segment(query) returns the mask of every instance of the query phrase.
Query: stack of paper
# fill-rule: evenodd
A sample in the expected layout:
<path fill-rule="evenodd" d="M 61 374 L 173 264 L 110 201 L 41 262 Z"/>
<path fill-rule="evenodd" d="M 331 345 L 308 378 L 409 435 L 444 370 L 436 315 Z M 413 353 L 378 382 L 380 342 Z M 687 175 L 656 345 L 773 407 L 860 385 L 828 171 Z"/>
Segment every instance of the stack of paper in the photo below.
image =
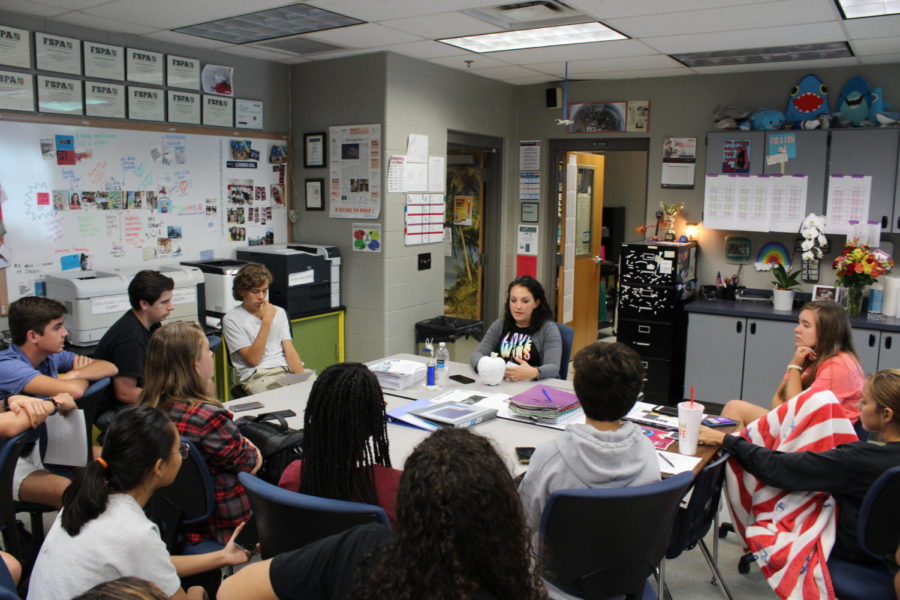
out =
<path fill-rule="evenodd" d="M 382 388 L 390 390 L 402 390 L 413 385 L 424 381 L 427 368 L 426 365 L 415 361 L 399 359 L 392 359 L 383 361 L 369 368 L 376 376 Z"/>
<path fill-rule="evenodd" d="M 536 422 L 555 423 L 565 419 L 580 408 L 580 404 L 574 393 L 539 384 L 524 392 L 510 398 L 509 409 L 513 414 L 530 419 Z"/>
<path fill-rule="evenodd" d="M 656 405 L 638 401 L 624 418 L 633 422 L 658 428 L 671 430 L 678 429 L 678 418 L 674 416 L 663 414 L 658 411 Z"/>

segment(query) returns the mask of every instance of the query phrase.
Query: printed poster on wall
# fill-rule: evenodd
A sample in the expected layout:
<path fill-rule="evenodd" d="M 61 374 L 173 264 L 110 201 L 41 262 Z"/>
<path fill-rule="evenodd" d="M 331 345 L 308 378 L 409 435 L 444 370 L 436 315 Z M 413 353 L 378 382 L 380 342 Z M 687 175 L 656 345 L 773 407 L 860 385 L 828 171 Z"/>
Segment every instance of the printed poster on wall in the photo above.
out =
<path fill-rule="evenodd" d="M 38 76 L 38 108 L 40 112 L 48 113 L 81 115 L 83 110 L 82 95 L 82 81 L 74 79 Z"/>
<path fill-rule="evenodd" d="M 0 25 L 0 64 L 15 67 L 26 68 L 31 68 L 30 37 L 28 31 L 21 29 Z"/>
<path fill-rule="evenodd" d="M 36 32 L 35 37 L 36 61 L 37 69 L 77 75 L 81 75 L 81 42 L 77 39 Z"/>
<path fill-rule="evenodd" d="M 163 85 L 163 54 L 140 49 L 131 48 L 127 48 L 126 53 L 127 79 L 134 82 L 157 85 Z"/>
<path fill-rule="evenodd" d="M 196 59 L 171 55 L 167 55 L 166 62 L 166 80 L 167 86 L 193 90 L 200 90 L 200 61 Z"/>
<path fill-rule="evenodd" d="M 0 109 L 9 110 L 30 111 L 34 111 L 34 99 L 33 76 L 29 74 L 6 71 L 0 71 Z"/>
<path fill-rule="evenodd" d="M 375 219 L 379 217 L 381 208 L 381 124 L 329 127 L 330 177 L 329 193 L 330 197 L 330 218 L 352 218 Z"/>
<path fill-rule="evenodd" d="M 380 253 L 382 250 L 382 225 L 379 223 L 353 223 L 351 228 L 353 239 L 352 243 L 354 252 L 376 252 Z"/>
<path fill-rule="evenodd" d="M 193 93 L 169 90 L 167 94 L 168 121 L 176 123 L 200 124 L 201 116 L 200 95 Z"/>
<path fill-rule="evenodd" d="M 749 173 L 750 169 L 750 160 L 751 144 L 750 140 L 725 140 L 723 143 L 722 156 L 722 173 Z"/>
<path fill-rule="evenodd" d="M 85 81 L 85 107 L 87 116 L 118 118 L 125 118 L 126 114 L 125 105 L 125 86 L 102 82 Z"/>
<path fill-rule="evenodd" d="M 230 127 L 234 127 L 233 114 L 233 100 L 230 98 L 216 97 L 218 96 L 203 95 L 203 124 L 215 126 Z"/>
<path fill-rule="evenodd" d="M 124 47 L 97 43 L 85 41 L 83 51 L 85 76 L 90 77 L 117 80 L 125 79 L 124 56 Z"/>
<path fill-rule="evenodd" d="M 128 109 L 129 119 L 134 119 L 156 121 L 165 121 L 165 98 L 164 91 L 158 89 L 128 86 Z"/>

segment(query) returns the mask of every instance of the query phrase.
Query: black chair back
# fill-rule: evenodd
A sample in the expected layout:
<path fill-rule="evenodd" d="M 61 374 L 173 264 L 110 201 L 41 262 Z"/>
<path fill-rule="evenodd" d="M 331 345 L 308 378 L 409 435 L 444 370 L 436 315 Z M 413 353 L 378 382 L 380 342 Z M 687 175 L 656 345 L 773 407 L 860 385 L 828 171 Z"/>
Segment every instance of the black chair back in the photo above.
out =
<path fill-rule="evenodd" d="M 25 546 L 19 536 L 16 521 L 16 512 L 28 512 L 31 518 L 33 541 L 36 546 L 30 550 L 36 553 L 43 539 L 43 525 L 41 513 L 56 510 L 51 506 L 27 502 L 13 502 L 13 480 L 16 464 L 26 447 L 32 444 L 38 444 L 41 435 L 46 428 L 42 425 L 35 429 L 30 429 L 0 442 L 0 527 L 3 533 L 5 550 L 20 560 L 26 573 L 30 571 L 32 556 L 25 556 Z"/>
<path fill-rule="evenodd" d="M 267 558 L 302 547 L 312 542 L 341 532 L 359 525 L 376 522 L 389 526 L 389 521 L 383 509 L 374 505 L 315 497 L 282 489 L 247 473 L 240 473 L 239 478 L 249 496 L 258 533 L 262 557 Z"/>
<path fill-rule="evenodd" d="M 600 599 L 623 594 L 628 598 L 641 598 L 646 582 L 664 556 L 680 500 L 692 481 L 692 473 L 688 472 L 643 486 L 609 489 L 565 490 L 554 492 L 546 503 L 541 519 L 542 551 L 545 578 L 566 592 L 590 599 Z"/>
<path fill-rule="evenodd" d="M 900 535 L 900 466 L 889 469 L 879 477 L 866 494 L 861 508 L 858 529 L 858 541 L 863 550 L 880 559 L 884 559 L 886 555 L 892 555 L 896 552 Z"/>
<path fill-rule="evenodd" d="M 725 472 L 725 465 L 730 455 L 723 451 L 722 455 L 707 465 L 695 479 L 687 507 L 678 511 L 666 555 L 667 560 L 677 558 L 683 551 L 692 549 L 698 542 L 704 538 L 711 527 L 719 507 Z"/>

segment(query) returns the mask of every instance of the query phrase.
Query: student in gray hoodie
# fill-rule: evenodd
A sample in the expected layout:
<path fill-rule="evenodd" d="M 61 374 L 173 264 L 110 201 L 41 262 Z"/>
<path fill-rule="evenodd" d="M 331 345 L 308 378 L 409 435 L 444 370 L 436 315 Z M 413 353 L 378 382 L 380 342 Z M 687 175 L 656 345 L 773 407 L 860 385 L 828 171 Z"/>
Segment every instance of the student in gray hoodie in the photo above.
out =
<path fill-rule="evenodd" d="M 553 492 L 562 489 L 613 488 L 642 485 L 660 480 L 660 472 L 654 447 L 635 423 L 622 420 L 634 404 L 641 389 L 644 372 L 638 353 L 622 344 L 593 343 L 579 351 L 574 358 L 574 388 L 586 416 L 586 424 L 569 424 L 564 434 L 538 447 L 530 460 L 530 466 L 521 483 L 519 490 L 524 505 L 527 524 L 531 528 L 536 543 L 542 510 L 547 499 Z"/>

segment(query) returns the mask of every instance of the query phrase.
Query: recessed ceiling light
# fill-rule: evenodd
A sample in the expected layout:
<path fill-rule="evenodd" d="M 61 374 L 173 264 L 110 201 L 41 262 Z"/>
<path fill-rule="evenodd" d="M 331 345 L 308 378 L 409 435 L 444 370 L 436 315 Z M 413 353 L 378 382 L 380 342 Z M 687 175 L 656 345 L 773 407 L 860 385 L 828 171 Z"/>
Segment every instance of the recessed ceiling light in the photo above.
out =
<path fill-rule="evenodd" d="M 173 31 L 220 41 L 239 44 L 294 35 L 364 23 L 365 22 L 304 4 L 294 4 L 286 6 L 175 29 Z"/>
<path fill-rule="evenodd" d="M 787 62 L 818 59 L 840 58 L 854 56 L 850 48 L 846 42 L 823 43 L 743 49 L 709 52 L 702 52 L 679 54 L 674 54 L 670 56 L 689 67 L 721 66 L 775 62 Z"/>
<path fill-rule="evenodd" d="M 627 39 L 624 35 L 597 22 L 585 23 L 487 34 L 437 40 L 444 43 L 475 52 L 481 53 L 585 43 Z"/>
<path fill-rule="evenodd" d="M 836 0 L 844 19 L 848 19 L 879 16 L 894 14 L 900 14 L 900 1 L 894 0 Z"/>

